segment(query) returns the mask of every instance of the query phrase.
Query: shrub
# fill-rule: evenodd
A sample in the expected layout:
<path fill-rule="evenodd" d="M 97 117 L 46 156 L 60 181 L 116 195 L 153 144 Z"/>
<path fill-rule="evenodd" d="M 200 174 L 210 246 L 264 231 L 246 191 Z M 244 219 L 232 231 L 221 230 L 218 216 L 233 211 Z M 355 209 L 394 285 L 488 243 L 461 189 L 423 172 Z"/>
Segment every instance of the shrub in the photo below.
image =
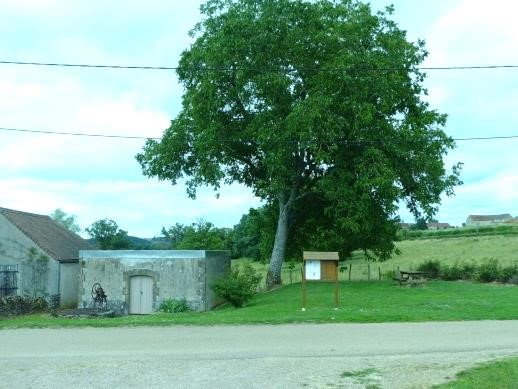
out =
<path fill-rule="evenodd" d="M 456 263 L 450 266 L 444 266 L 441 271 L 441 279 L 450 281 L 457 280 L 471 280 L 475 278 L 475 274 L 477 270 L 477 266 L 473 263 Z"/>
<path fill-rule="evenodd" d="M 178 313 L 185 312 L 190 310 L 190 308 L 185 299 L 168 299 L 163 301 L 160 305 L 159 310 L 166 313 Z"/>
<path fill-rule="evenodd" d="M 34 312 L 41 312 L 46 311 L 49 307 L 46 299 L 42 297 L 38 297 L 32 300 L 32 307 L 31 311 Z"/>
<path fill-rule="evenodd" d="M 61 304 L 61 298 L 60 294 L 54 294 L 50 296 L 48 300 L 48 305 L 51 310 L 58 310 Z"/>
<path fill-rule="evenodd" d="M 493 282 L 499 280 L 500 276 L 500 270 L 497 259 L 491 258 L 488 262 L 481 264 L 478 269 L 478 275 L 477 277 L 480 282 Z"/>
<path fill-rule="evenodd" d="M 231 303 L 235 307 L 241 307 L 251 298 L 257 293 L 257 288 L 261 280 L 261 276 L 257 274 L 250 264 L 245 264 L 241 270 L 239 267 L 232 268 L 228 274 L 215 281 L 212 287 L 216 295 Z"/>
<path fill-rule="evenodd" d="M 474 263 L 463 263 L 461 266 L 461 275 L 463 280 L 471 280 L 475 279 L 477 270 L 477 265 Z"/>
<path fill-rule="evenodd" d="M 439 278 L 441 271 L 441 265 L 439 261 L 437 260 L 427 260 L 419 265 L 416 270 L 426 273 L 427 278 L 435 279 Z"/>
<path fill-rule="evenodd" d="M 19 295 L 13 295 L 15 296 L 0 297 L 0 315 L 20 315 L 35 312 L 43 312 L 47 310 L 48 306 L 47 302 L 44 298 L 40 297 L 35 298 L 18 296 Z"/>
<path fill-rule="evenodd" d="M 463 279 L 462 276 L 462 271 L 461 267 L 457 264 L 454 264 L 450 266 L 444 266 L 441 271 L 441 279 L 448 281 L 454 281 Z"/>
<path fill-rule="evenodd" d="M 510 266 L 504 267 L 500 269 L 498 282 L 499 281 L 505 283 L 507 283 L 511 281 L 514 277 L 518 277 L 518 266 L 516 265 L 512 265 Z"/>

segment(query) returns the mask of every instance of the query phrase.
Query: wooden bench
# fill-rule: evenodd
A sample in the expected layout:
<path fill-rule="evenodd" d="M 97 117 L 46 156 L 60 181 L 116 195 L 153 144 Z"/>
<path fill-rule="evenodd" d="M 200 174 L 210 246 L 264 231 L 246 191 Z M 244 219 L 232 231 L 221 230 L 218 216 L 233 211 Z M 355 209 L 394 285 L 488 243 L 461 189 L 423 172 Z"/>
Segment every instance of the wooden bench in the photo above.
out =
<path fill-rule="evenodd" d="M 426 272 L 414 272 L 402 271 L 396 270 L 395 277 L 394 275 L 393 280 L 398 281 L 400 286 L 404 285 L 411 286 L 424 286 L 426 283 Z"/>

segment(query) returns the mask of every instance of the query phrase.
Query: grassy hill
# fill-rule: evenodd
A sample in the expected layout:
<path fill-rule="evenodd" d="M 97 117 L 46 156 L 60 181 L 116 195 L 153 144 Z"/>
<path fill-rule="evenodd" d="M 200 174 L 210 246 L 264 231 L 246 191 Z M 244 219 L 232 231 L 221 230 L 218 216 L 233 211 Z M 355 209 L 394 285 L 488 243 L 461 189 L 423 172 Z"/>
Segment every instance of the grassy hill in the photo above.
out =
<path fill-rule="evenodd" d="M 344 280 L 349 280 L 349 267 L 351 271 L 351 280 L 367 280 L 369 276 L 369 269 L 371 279 L 378 279 L 380 274 L 384 279 L 391 278 L 391 274 L 398 266 L 402 270 L 414 270 L 422 263 L 428 260 L 437 260 L 444 264 L 450 265 L 459 262 L 474 262 L 478 264 L 485 262 L 492 258 L 497 259 L 500 265 L 505 266 L 518 263 L 518 235 L 485 235 L 475 237 L 471 236 L 439 239 L 425 239 L 407 240 L 395 243 L 402 253 L 383 263 L 376 262 L 368 264 L 364 257 L 362 252 L 355 252 L 350 260 L 345 261 L 346 269 L 340 273 L 339 279 Z M 283 267 L 283 283 L 288 284 L 301 281 L 301 264 L 297 263 L 291 271 L 291 282 L 289 264 L 285 263 Z M 254 262 L 253 266 L 263 274 L 266 274 L 267 265 Z M 242 259 L 235 262 L 236 264 L 246 260 Z"/>

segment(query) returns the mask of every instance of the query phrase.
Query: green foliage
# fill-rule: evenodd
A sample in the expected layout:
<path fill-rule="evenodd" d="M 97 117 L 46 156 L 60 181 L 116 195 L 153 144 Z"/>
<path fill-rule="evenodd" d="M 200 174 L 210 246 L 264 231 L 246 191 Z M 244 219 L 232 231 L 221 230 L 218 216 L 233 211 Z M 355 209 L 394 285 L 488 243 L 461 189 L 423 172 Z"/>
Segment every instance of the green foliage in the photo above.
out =
<path fill-rule="evenodd" d="M 186 226 L 177 222 L 175 225 L 168 228 L 167 230 L 164 226 L 162 229 L 162 234 L 169 243 L 169 248 L 173 249 L 177 249 L 178 246 L 183 239 L 185 232 Z"/>
<path fill-rule="evenodd" d="M 222 228 L 216 228 L 213 224 L 202 219 L 201 219 L 191 225 L 186 227 L 183 238 L 179 243 L 177 247 L 179 249 L 199 249 L 222 250 L 230 249 L 229 238 L 229 230 Z"/>
<path fill-rule="evenodd" d="M 243 215 L 239 223 L 234 228 L 232 235 L 232 254 L 233 258 L 237 258 L 244 257 L 263 262 L 270 257 L 273 246 L 275 234 L 276 222 L 276 215 L 275 210 L 270 206 L 266 205 L 255 209 L 251 208 L 247 214 Z"/>
<path fill-rule="evenodd" d="M 400 202 L 405 203 L 416 218 L 423 214 L 429 217 L 436 212 L 442 193 L 450 194 L 458 183 L 459 164 L 448 173 L 442 159 L 455 144 L 441 129 L 447 118 L 433 110 L 421 99 L 426 93 L 422 85 L 425 76 L 418 68 L 427 55 L 422 40 L 412 44 L 391 19 L 390 12 L 372 14 L 370 6 L 356 1 L 297 1 L 209 0 L 201 7 L 202 19 L 191 32 L 194 43 L 182 53 L 177 73 L 184 90 L 182 110 L 159 141 L 148 140 L 142 152 L 136 157 L 146 175 L 175 183 L 185 176 L 189 197 L 195 197 L 199 185 L 208 185 L 217 190 L 222 183 L 240 183 L 248 187 L 276 211 L 276 249 L 272 250 L 270 270 L 280 272 L 287 241 L 311 242 L 323 246 L 332 242 L 345 253 L 360 247 L 372 258 L 387 260 L 395 249 L 393 242 L 397 229 L 394 218 Z M 280 281 L 280 274 L 273 274 L 272 280 Z M 392 72 L 381 71 L 388 68 L 400 70 Z M 227 71 L 206 71 L 223 68 Z"/>
<path fill-rule="evenodd" d="M 464 262 L 460 263 L 456 263 L 451 265 L 446 265 L 442 266 L 441 271 L 441 278 L 448 281 L 465 280 L 473 280 L 476 278 L 476 274 L 478 267 L 475 263 L 470 263 Z"/>
<path fill-rule="evenodd" d="M 86 231 L 91 238 L 95 240 L 101 250 L 112 250 L 127 249 L 131 248 L 131 244 L 127 232 L 119 228 L 118 224 L 113 220 L 104 218 L 106 219 L 99 220 L 93 223 L 90 227 L 86 228 Z"/>
<path fill-rule="evenodd" d="M 459 262 L 449 265 L 442 265 L 438 260 L 428 260 L 422 263 L 418 266 L 418 270 L 426 272 L 430 278 L 440 278 L 447 281 L 466 280 L 477 280 L 481 282 L 493 282 L 512 283 L 513 278 L 518 276 L 518 265 L 514 264 L 502 267 L 496 258 L 491 258 L 477 265 L 475 262 Z"/>
<path fill-rule="evenodd" d="M 498 225 L 496 226 L 487 226 L 476 228 L 467 227 L 459 228 L 453 228 L 438 230 L 406 230 L 400 229 L 397 233 L 399 240 L 426 239 L 435 239 L 465 237 L 492 236 L 507 235 L 511 236 L 514 235 L 518 235 L 518 226 L 512 225 Z"/>
<path fill-rule="evenodd" d="M 417 219 L 415 224 L 411 226 L 411 229 L 414 230 L 427 230 L 428 228 L 427 222 L 426 219 L 421 217 Z"/>
<path fill-rule="evenodd" d="M 44 295 L 46 290 L 47 275 L 48 269 L 49 257 L 42 253 L 38 253 L 38 250 L 34 247 L 32 247 L 28 250 L 26 263 L 30 269 L 30 280 L 31 280 L 29 288 L 32 289 L 33 298 Z"/>
<path fill-rule="evenodd" d="M 77 234 L 82 230 L 77 223 L 76 215 L 67 215 L 64 211 L 59 208 L 57 208 L 50 216 L 52 219 L 67 229 Z"/>
<path fill-rule="evenodd" d="M 491 282 L 498 281 L 500 277 L 500 269 L 497 259 L 491 258 L 485 263 L 480 264 L 478 268 L 477 275 L 477 279 L 482 282 Z"/>
<path fill-rule="evenodd" d="M 170 248 L 175 249 L 188 249 L 199 250 L 203 249 L 212 250 L 229 250 L 231 245 L 231 230 L 224 228 L 216 228 L 213 224 L 200 218 L 196 223 L 192 223 L 189 227 L 178 223 L 167 230 L 163 227 L 162 232 L 164 237 L 170 241 Z"/>
<path fill-rule="evenodd" d="M 186 300 L 184 299 L 167 299 L 161 303 L 159 309 L 161 312 L 170 313 L 177 313 L 186 312 L 190 310 L 190 308 Z"/>
<path fill-rule="evenodd" d="M 503 267 L 500 268 L 498 281 L 500 282 L 507 283 L 513 283 L 513 281 L 517 276 L 518 278 L 518 265 L 514 263 L 514 265 Z"/>
<path fill-rule="evenodd" d="M 438 279 L 440 275 L 441 271 L 441 265 L 439 261 L 435 260 L 429 260 L 427 261 L 422 263 L 418 266 L 417 270 L 423 272 L 425 272 L 428 278 L 434 279 Z"/>
<path fill-rule="evenodd" d="M 222 277 L 215 281 L 212 287 L 216 295 L 231 303 L 235 307 L 241 307 L 257 293 L 257 289 L 262 277 L 258 275 L 250 264 L 245 264 L 241 269 L 237 266 L 232 268 L 229 274 Z"/>
<path fill-rule="evenodd" d="M 15 295 L 17 296 L 0 297 L 0 316 L 15 315 L 19 315 L 37 312 L 45 312 L 48 308 L 48 304 L 46 300 L 42 297 L 24 297 Z"/>

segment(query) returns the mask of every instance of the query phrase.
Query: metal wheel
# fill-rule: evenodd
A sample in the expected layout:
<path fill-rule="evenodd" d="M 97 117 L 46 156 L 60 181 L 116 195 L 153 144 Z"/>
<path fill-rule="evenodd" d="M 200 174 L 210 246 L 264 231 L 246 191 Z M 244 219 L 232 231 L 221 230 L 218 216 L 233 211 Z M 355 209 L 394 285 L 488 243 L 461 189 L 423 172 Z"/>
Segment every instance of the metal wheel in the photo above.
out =
<path fill-rule="evenodd" d="M 95 301 L 98 300 L 98 299 L 101 294 L 101 293 L 103 290 L 100 284 L 98 283 L 94 283 L 92 287 L 92 292 L 91 290 L 92 295 L 92 299 Z"/>

